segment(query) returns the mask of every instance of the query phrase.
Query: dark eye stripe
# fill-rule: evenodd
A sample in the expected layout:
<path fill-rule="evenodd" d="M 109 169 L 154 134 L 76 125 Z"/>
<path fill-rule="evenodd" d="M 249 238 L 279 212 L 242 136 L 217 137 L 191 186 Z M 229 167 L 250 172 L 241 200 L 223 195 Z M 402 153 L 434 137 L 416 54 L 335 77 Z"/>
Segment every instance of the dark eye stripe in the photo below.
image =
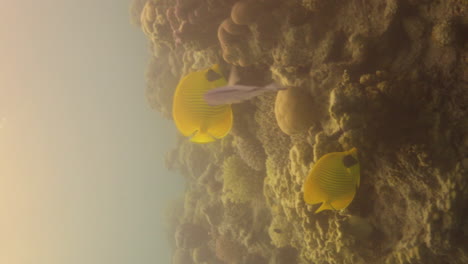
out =
<path fill-rule="evenodd" d="M 211 69 L 210 69 L 206 72 L 205 77 L 206 79 L 211 82 L 218 80 L 222 78 L 222 75 L 221 75 L 217 73 Z"/>
<path fill-rule="evenodd" d="M 355 158 L 350 155 L 345 155 L 347 156 L 344 156 L 342 160 L 343 164 L 346 168 L 349 168 L 357 164 L 358 162 Z"/>

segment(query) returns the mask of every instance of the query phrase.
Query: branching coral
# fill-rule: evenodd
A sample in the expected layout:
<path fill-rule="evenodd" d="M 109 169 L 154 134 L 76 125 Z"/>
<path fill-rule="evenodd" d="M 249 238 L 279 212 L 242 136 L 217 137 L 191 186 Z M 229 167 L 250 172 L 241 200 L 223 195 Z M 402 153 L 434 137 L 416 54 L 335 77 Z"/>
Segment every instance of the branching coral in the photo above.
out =
<path fill-rule="evenodd" d="M 249 138 L 235 137 L 235 144 L 239 154 L 243 161 L 251 168 L 257 171 L 261 171 L 265 169 L 265 165 L 266 157 L 263 147 L 259 141 L 255 138 Z"/>
<path fill-rule="evenodd" d="M 238 203 L 232 202 L 227 200 L 223 202 L 223 208 L 224 218 L 223 225 L 220 225 L 220 229 L 226 229 L 230 230 L 236 228 L 238 233 L 240 233 L 240 228 L 244 231 L 251 228 L 251 223 L 253 215 L 252 214 L 252 209 L 248 203 Z"/>
<path fill-rule="evenodd" d="M 224 60 L 235 65 L 243 66 L 247 66 L 253 63 L 251 59 L 250 49 L 249 44 L 245 41 L 245 37 L 249 32 L 247 27 L 234 24 L 231 19 L 228 18 L 220 25 L 217 32 L 217 36 L 221 47 L 223 51 L 223 56 Z"/>
<path fill-rule="evenodd" d="M 243 160 L 239 156 L 235 155 L 226 159 L 223 165 L 223 177 L 224 181 L 223 190 L 223 200 L 238 203 L 245 203 L 257 198 L 262 194 L 257 191 L 262 188 L 261 187 L 263 183 L 261 176 L 256 172 L 245 164 Z"/>
<path fill-rule="evenodd" d="M 255 119 L 259 126 L 257 133 L 257 137 L 263 145 L 267 155 L 266 166 L 266 172 L 267 176 L 265 180 L 264 189 L 266 199 L 270 206 L 274 203 L 278 203 L 287 204 L 289 206 L 293 204 L 289 194 L 291 193 L 294 187 L 289 184 L 293 181 L 287 167 L 289 156 L 284 150 L 290 148 L 291 142 L 290 138 L 281 131 L 276 122 L 276 119 L 274 113 L 274 100 L 275 95 L 267 94 L 258 98 L 257 105 L 258 109 L 255 113 Z"/>
<path fill-rule="evenodd" d="M 294 207 L 295 201 L 294 202 L 295 197 L 294 194 L 300 186 L 294 186 L 296 181 L 293 177 L 289 172 L 287 166 L 283 167 L 279 167 L 274 161 L 271 157 L 268 157 L 266 163 L 266 170 L 267 176 L 264 183 L 264 191 L 267 202 L 271 208 L 277 204 L 281 205 L 284 210 L 289 210 Z"/>
<path fill-rule="evenodd" d="M 191 45 L 192 48 L 199 49 L 205 48 L 213 45 L 216 41 L 216 29 L 224 17 L 226 17 L 229 11 L 229 4 L 214 2 L 210 5 L 205 5 L 198 1 L 179 0 L 175 6 L 167 10 L 167 17 L 170 22 L 175 42 L 179 44 L 187 43 Z"/>

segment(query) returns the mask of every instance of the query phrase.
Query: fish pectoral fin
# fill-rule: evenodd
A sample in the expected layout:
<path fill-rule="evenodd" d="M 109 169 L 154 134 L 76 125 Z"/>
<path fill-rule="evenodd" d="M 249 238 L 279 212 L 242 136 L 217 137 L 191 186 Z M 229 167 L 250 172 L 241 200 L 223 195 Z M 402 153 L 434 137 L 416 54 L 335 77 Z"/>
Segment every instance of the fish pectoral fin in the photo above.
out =
<path fill-rule="evenodd" d="M 315 215 L 316 214 L 324 210 L 335 210 L 332 205 L 328 202 L 326 202 L 324 201 L 320 207 L 315 211 Z"/>

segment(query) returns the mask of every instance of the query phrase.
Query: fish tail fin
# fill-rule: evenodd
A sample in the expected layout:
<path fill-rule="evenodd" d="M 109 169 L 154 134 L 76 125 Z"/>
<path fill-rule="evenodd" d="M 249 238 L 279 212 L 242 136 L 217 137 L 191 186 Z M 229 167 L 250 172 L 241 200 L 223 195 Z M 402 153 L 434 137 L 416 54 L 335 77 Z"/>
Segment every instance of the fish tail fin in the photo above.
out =
<path fill-rule="evenodd" d="M 323 202 L 321 206 L 315 211 L 315 215 L 316 214 L 324 210 L 335 210 L 332 205 L 328 202 Z"/>
<path fill-rule="evenodd" d="M 216 140 L 214 137 L 207 133 L 205 133 L 197 132 L 197 133 L 193 135 L 190 139 L 190 141 L 197 143 L 205 143 L 212 142 Z"/>
<path fill-rule="evenodd" d="M 216 140 L 216 138 L 209 133 L 208 133 L 207 129 L 205 125 L 202 125 L 200 130 L 198 130 L 190 137 L 190 141 L 197 143 L 205 143 L 212 142 Z"/>

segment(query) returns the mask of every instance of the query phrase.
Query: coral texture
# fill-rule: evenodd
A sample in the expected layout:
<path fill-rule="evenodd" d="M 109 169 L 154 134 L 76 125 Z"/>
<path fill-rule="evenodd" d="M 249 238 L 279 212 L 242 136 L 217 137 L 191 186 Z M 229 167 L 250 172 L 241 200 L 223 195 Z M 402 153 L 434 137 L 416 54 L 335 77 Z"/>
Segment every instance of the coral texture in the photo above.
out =
<path fill-rule="evenodd" d="M 238 156 L 234 155 L 226 159 L 223 166 L 223 177 L 224 181 L 223 192 L 223 200 L 226 200 L 237 203 L 244 203 L 249 202 L 262 194 L 258 192 L 262 185 L 262 178 L 253 170 L 245 164 L 243 160 Z"/>

